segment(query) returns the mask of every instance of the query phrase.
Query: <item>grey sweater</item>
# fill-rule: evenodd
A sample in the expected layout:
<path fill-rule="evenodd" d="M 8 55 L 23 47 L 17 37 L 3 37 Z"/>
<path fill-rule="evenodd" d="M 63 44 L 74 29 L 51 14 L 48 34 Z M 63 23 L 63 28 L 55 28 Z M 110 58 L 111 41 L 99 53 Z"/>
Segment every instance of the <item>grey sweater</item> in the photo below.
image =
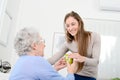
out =
<path fill-rule="evenodd" d="M 101 40 L 100 35 L 94 32 L 92 32 L 91 35 L 91 41 L 89 43 L 88 47 L 87 56 L 85 57 L 87 57 L 84 63 L 83 69 L 79 72 L 76 74 L 83 76 L 92 77 L 97 78 L 98 65 L 99 61 L 100 52 L 101 46 Z M 59 51 L 50 58 L 47 60 L 52 64 L 53 64 L 57 61 L 62 57 L 63 57 L 66 52 L 70 51 L 74 53 L 76 53 L 78 51 L 77 44 L 77 43 L 73 41 L 74 42 L 70 43 L 65 42 L 62 46 Z"/>

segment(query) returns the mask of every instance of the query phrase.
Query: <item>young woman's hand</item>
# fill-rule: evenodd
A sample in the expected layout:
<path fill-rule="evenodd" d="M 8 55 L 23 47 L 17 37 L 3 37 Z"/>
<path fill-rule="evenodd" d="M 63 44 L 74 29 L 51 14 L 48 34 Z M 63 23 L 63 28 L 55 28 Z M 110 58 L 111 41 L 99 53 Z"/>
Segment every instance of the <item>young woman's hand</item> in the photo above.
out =
<path fill-rule="evenodd" d="M 75 53 L 71 53 L 73 54 L 69 54 L 69 58 L 73 58 L 74 61 L 82 63 L 83 62 L 85 62 L 86 57 L 79 55 L 81 54 Z"/>

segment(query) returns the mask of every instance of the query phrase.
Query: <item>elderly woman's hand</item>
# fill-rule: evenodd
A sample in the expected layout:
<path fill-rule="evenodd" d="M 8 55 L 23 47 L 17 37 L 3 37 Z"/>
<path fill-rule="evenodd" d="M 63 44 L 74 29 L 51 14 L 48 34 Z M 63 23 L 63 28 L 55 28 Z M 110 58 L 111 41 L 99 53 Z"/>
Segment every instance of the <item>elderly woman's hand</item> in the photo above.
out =
<path fill-rule="evenodd" d="M 71 65 L 68 61 L 67 64 L 67 72 L 72 74 L 75 73 L 76 73 L 77 67 L 76 61 L 75 63 L 74 60 L 72 64 Z"/>
<path fill-rule="evenodd" d="M 64 58 L 65 57 L 62 58 L 55 63 L 54 66 L 54 67 L 57 71 L 66 67 L 67 65 L 66 66 L 66 62 Z"/>

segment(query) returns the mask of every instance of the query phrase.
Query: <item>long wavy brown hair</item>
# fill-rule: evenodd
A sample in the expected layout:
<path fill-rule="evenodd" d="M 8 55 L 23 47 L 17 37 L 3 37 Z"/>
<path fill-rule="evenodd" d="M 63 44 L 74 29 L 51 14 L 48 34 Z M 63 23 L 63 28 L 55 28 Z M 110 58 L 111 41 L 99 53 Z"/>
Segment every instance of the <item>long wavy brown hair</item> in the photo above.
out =
<path fill-rule="evenodd" d="M 88 44 L 91 36 L 91 32 L 87 31 L 85 31 L 84 26 L 83 20 L 82 19 L 76 12 L 72 11 L 70 13 L 66 14 L 65 18 L 64 19 L 64 24 L 66 24 L 66 21 L 68 17 L 72 17 L 78 21 L 79 26 L 78 31 L 75 37 L 70 34 L 66 29 L 64 26 L 65 30 L 65 33 L 67 42 L 69 42 L 69 43 L 73 41 L 73 39 L 74 41 L 76 36 L 76 42 L 78 43 L 77 47 L 78 45 L 78 53 L 82 56 L 87 56 L 87 54 Z M 76 72 L 78 72 L 83 68 L 84 62 L 82 63 L 78 63 L 78 68 Z"/>

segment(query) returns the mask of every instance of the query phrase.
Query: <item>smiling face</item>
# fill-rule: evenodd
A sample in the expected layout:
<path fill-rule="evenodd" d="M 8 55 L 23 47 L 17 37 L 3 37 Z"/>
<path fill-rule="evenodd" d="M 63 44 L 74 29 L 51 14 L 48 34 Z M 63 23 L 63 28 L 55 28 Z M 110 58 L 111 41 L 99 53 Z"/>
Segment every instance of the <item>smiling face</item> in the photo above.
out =
<path fill-rule="evenodd" d="M 66 19 L 65 25 L 66 29 L 70 35 L 71 34 L 73 36 L 75 36 L 77 34 L 79 25 L 78 22 L 74 17 L 70 16 Z"/>

